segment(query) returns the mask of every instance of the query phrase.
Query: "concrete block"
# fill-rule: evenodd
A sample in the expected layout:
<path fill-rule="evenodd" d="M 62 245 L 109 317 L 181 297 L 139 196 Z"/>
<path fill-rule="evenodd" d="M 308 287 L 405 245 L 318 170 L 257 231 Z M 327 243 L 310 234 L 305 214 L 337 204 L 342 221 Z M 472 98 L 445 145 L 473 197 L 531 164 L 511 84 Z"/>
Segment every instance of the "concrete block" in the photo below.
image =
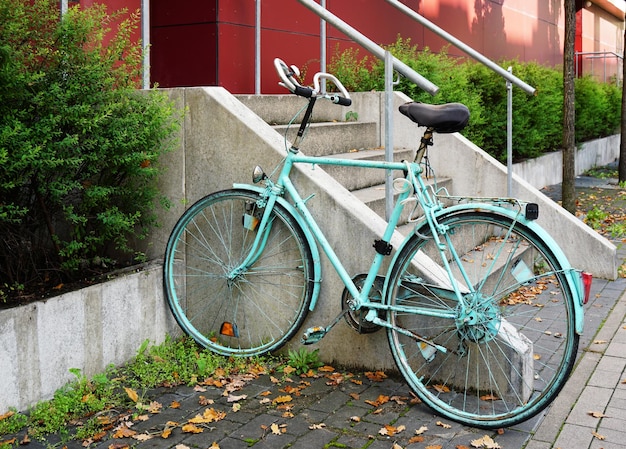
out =
<path fill-rule="evenodd" d="M 109 364 L 121 365 L 131 359 L 146 338 L 155 344 L 162 342 L 167 334 L 176 336 L 181 333 L 171 315 L 163 298 L 160 263 L 144 266 L 141 271 L 122 274 L 107 282 L 23 306 L 0 311 L 0 375 L 7 387 L 0 389 L 0 415 L 12 407 L 22 411 L 42 400 L 50 399 L 55 391 L 76 378 L 69 369 L 76 369 L 88 377 L 104 371 Z"/>

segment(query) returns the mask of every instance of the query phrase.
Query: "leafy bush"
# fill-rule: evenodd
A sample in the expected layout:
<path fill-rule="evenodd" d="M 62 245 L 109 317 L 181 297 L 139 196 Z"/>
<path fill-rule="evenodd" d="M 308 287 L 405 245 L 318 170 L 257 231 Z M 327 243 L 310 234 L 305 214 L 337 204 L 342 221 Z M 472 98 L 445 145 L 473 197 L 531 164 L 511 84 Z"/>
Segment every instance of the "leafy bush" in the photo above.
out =
<path fill-rule="evenodd" d="M 587 76 L 576 79 L 576 140 L 580 142 L 613 134 L 619 131 L 621 107 L 621 89 L 614 84 L 604 83 L 598 83 L 590 77 Z"/>
<path fill-rule="evenodd" d="M 505 61 L 499 64 L 503 67 L 511 67 L 515 75 L 537 89 L 538 96 L 531 96 L 515 86 L 512 91 L 513 128 L 513 157 L 517 160 L 536 157 L 560 147 L 562 136 L 562 77 L 558 71 L 533 63 L 520 63 L 516 61 Z M 500 161 L 506 161 L 507 94 L 506 83 L 504 79 L 482 64 L 466 62 L 463 69 L 469 72 L 470 87 L 480 93 L 483 108 L 481 112 L 483 118 L 482 123 L 476 123 L 471 118 L 470 132 L 481 137 L 482 147 Z"/>
<path fill-rule="evenodd" d="M 386 47 L 394 56 L 440 87 L 439 93 L 434 98 L 404 78 L 395 89 L 403 92 L 416 101 L 437 104 L 459 101 L 469 107 L 471 113 L 470 124 L 462 133 L 468 138 L 502 162 L 506 161 L 506 123 L 507 95 L 506 82 L 502 77 L 483 65 L 473 61 L 462 61 L 447 55 L 445 49 L 440 53 L 433 53 L 427 48 L 420 50 L 407 39 L 399 37 L 396 42 Z M 537 89 L 538 96 L 529 96 L 519 88 L 513 87 L 513 158 L 517 161 L 538 156 L 561 148 L 563 95 L 562 70 L 543 66 L 533 62 L 526 63 L 513 60 L 499 62 L 501 67 L 511 67 L 515 75 Z M 598 83 L 587 77 L 576 80 L 576 137 L 579 142 L 612 134 L 619 128 L 621 108 L 621 90 L 613 84 Z M 384 62 L 359 56 L 358 50 L 350 49 L 332 56 L 329 68 L 352 91 L 384 90 Z"/>
<path fill-rule="evenodd" d="M 121 12 L 109 14 L 102 4 L 83 9 L 74 6 L 60 19 L 57 0 L 0 0 L 0 281 L 0 300 L 7 286 L 55 285 L 76 279 L 88 270 L 100 270 L 113 262 L 112 255 L 141 256 L 130 247 L 132 239 L 143 237 L 155 222 L 154 205 L 159 196 L 154 181 L 159 172 L 158 157 L 173 146 L 172 136 L 178 126 L 178 114 L 164 94 L 154 92 L 147 94 L 138 90 L 141 71 L 141 46 L 131 43 L 131 34 L 138 24 L 136 15 L 124 20 Z"/>

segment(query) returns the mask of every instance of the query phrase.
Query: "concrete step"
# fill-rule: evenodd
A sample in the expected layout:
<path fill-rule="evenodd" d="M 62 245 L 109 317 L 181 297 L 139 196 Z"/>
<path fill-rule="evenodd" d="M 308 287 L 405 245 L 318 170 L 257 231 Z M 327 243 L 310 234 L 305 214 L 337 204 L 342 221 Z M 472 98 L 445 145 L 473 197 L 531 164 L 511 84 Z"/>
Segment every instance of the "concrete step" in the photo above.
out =
<path fill-rule="evenodd" d="M 280 125 L 290 123 L 296 114 L 305 112 L 301 109 L 307 106 L 308 100 L 292 94 L 286 94 L 282 95 L 237 95 L 236 98 L 244 104 L 267 123 L 271 125 Z M 346 112 L 350 111 L 350 107 L 343 107 L 332 103 L 328 101 L 317 101 L 314 110 L 312 118 L 312 122 L 327 122 L 344 121 L 346 116 Z M 300 124 L 300 118 L 296 122 Z"/>
<path fill-rule="evenodd" d="M 305 138 L 299 146 L 301 151 L 305 154 L 311 156 L 327 156 L 348 153 L 355 149 L 370 148 L 377 145 L 378 139 L 378 127 L 376 123 L 372 122 L 323 122 L 321 123 L 312 123 L 306 131 Z M 293 142 L 297 133 L 299 124 L 297 125 L 276 125 L 272 127 L 282 135 L 286 135 L 288 141 Z"/>
<path fill-rule="evenodd" d="M 347 189 L 352 191 L 385 183 L 386 170 L 381 169 L 371 169 L 356 167 L 330 166 L 324 166 L 324 170 L 332 176 Z M 372 149 L 355 149 L 348 153 L 330 156 L 336 158 L 342 158 L 354 160 L 385 161 L 385 152 L 384 148 L 376 148 Z M 412 160 L 414 156 L 414 152 L 410 149 L 400 148 L 394 150 L 393 157 L 393 161 Z M 401 172 L 395 172 L 394 177 L 399 176 Z"/>

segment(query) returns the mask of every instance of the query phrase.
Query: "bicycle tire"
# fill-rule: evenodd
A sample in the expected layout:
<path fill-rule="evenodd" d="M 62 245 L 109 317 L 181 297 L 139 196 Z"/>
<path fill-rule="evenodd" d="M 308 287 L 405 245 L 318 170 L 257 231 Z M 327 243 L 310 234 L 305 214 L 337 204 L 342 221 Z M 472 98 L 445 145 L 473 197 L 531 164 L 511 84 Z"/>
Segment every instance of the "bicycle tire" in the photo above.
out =
<path fill-rule="evenodd" d="M 168 305 L 180 327 L 202 346 L 216 353 L 229 356 L 256 356 L 277 350 L 291 338 L 301 325 L 308 312 L 313 289 L 313 260 L 309 244 L 298 222 L 284 207 L 276 202 L 271 213 L 271 229 L 261 255 L 252 265 L 235 276 L 230 275 L 245 259 L 255 238 L 265 205 L 258 193 L 240 189 L 231 189 L 210 194 L 192 205 L 181 217 L 173 229 L 167 244 L 164 263 L 164 284 Z"/>
<path fill-rule="evenodd" d="M 420 252 L 439 264 L 443 263 L 427 225 L 421 225 L 402 248 L 391 270 L 385 302 L 393 306 L 416 306 L 431 314 L 447 314 L 447 318 L 388 311 L 388 318 L 392 324 L 414 332 L 426 341 L 408 337 L 393 329 L 388 329 L 388 339 L 396 364 L 411 388 L 425 404 L 444 417 L 473 427 L 492 428 L 510 427 L 532 417 L 549 405 L 564 385 L 573 367 L 577 352 L 579 337 L 575 330 L 574 297 L 560 265 L 549 245 L 527 226 L 504 215 L 483 211 L 466 211 L 444 214 L 438 221 L 448 230 L 449 242 L 461 254 L 461 261 L 468 275 L 467 280 L 461 280 L 449 249 L 444 253 L 471 308 L 463 311 L 457 300 L 446 294 L 450 290 L 428 287 L 438 267 L 419 268 L 414 258 Z M 468 293 L 467 284 L 475 286 L 476 293 Z M 427 343 L 435 343 L 445 348 L 446 353 Z"/>

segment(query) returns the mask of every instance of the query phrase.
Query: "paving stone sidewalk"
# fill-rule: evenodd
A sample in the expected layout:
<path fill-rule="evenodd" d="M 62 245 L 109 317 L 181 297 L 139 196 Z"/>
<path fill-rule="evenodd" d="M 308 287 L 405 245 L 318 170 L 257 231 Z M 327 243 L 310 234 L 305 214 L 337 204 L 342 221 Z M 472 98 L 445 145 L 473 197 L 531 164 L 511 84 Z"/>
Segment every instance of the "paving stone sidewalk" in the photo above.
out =
<path fill-rule="evenodd" d="M 528 421 L 500 433 L 463 426 L 434 415 L 425 405 L 417 403 L 402 379 L 364 372 L 322 371 L 315 377 L 284 376 L 280 373 L 267 373 L 251 379 L 241 379 L 242 388 L 225 397 L 223 387 L 209 386 L 194 389 L 190 387 L 162 388 L 147 393 L 144 402 L 154 401 L 162 406 L 159 413 L 146 413 L 147 420 L 134 419 L 126 434 L 110 431 L 103 440 L 91 442 L 88 447 L 99 449 L 187 449 L 291 448 L 296 449 L 331 448 L 367 448 L 371 449 L 426 448 L 456 449 L 473 447 L 472 442 L 488 435 L 503 449 L 539 449 L 622 448 L 626 438 L 626 278 L 615 281 L 594 280 L 591 303 L 586 306 L 585 334 L 581 340 L 578 364 L 563 391 L 547 411 Z M 25 448 L 34 449 L 55 447 L 73 449 L 86 447 L 80 440 L 62 444 L 57 434 L 44 442 L 32 441 Z M 194 427 L 184 428 L 195 417 L 201 417 Z M 596 412 L 605 416 L 594 417 L 588 412 Z M 622 249 L 620 257 L 626 257 L 626 250 Z"/>

